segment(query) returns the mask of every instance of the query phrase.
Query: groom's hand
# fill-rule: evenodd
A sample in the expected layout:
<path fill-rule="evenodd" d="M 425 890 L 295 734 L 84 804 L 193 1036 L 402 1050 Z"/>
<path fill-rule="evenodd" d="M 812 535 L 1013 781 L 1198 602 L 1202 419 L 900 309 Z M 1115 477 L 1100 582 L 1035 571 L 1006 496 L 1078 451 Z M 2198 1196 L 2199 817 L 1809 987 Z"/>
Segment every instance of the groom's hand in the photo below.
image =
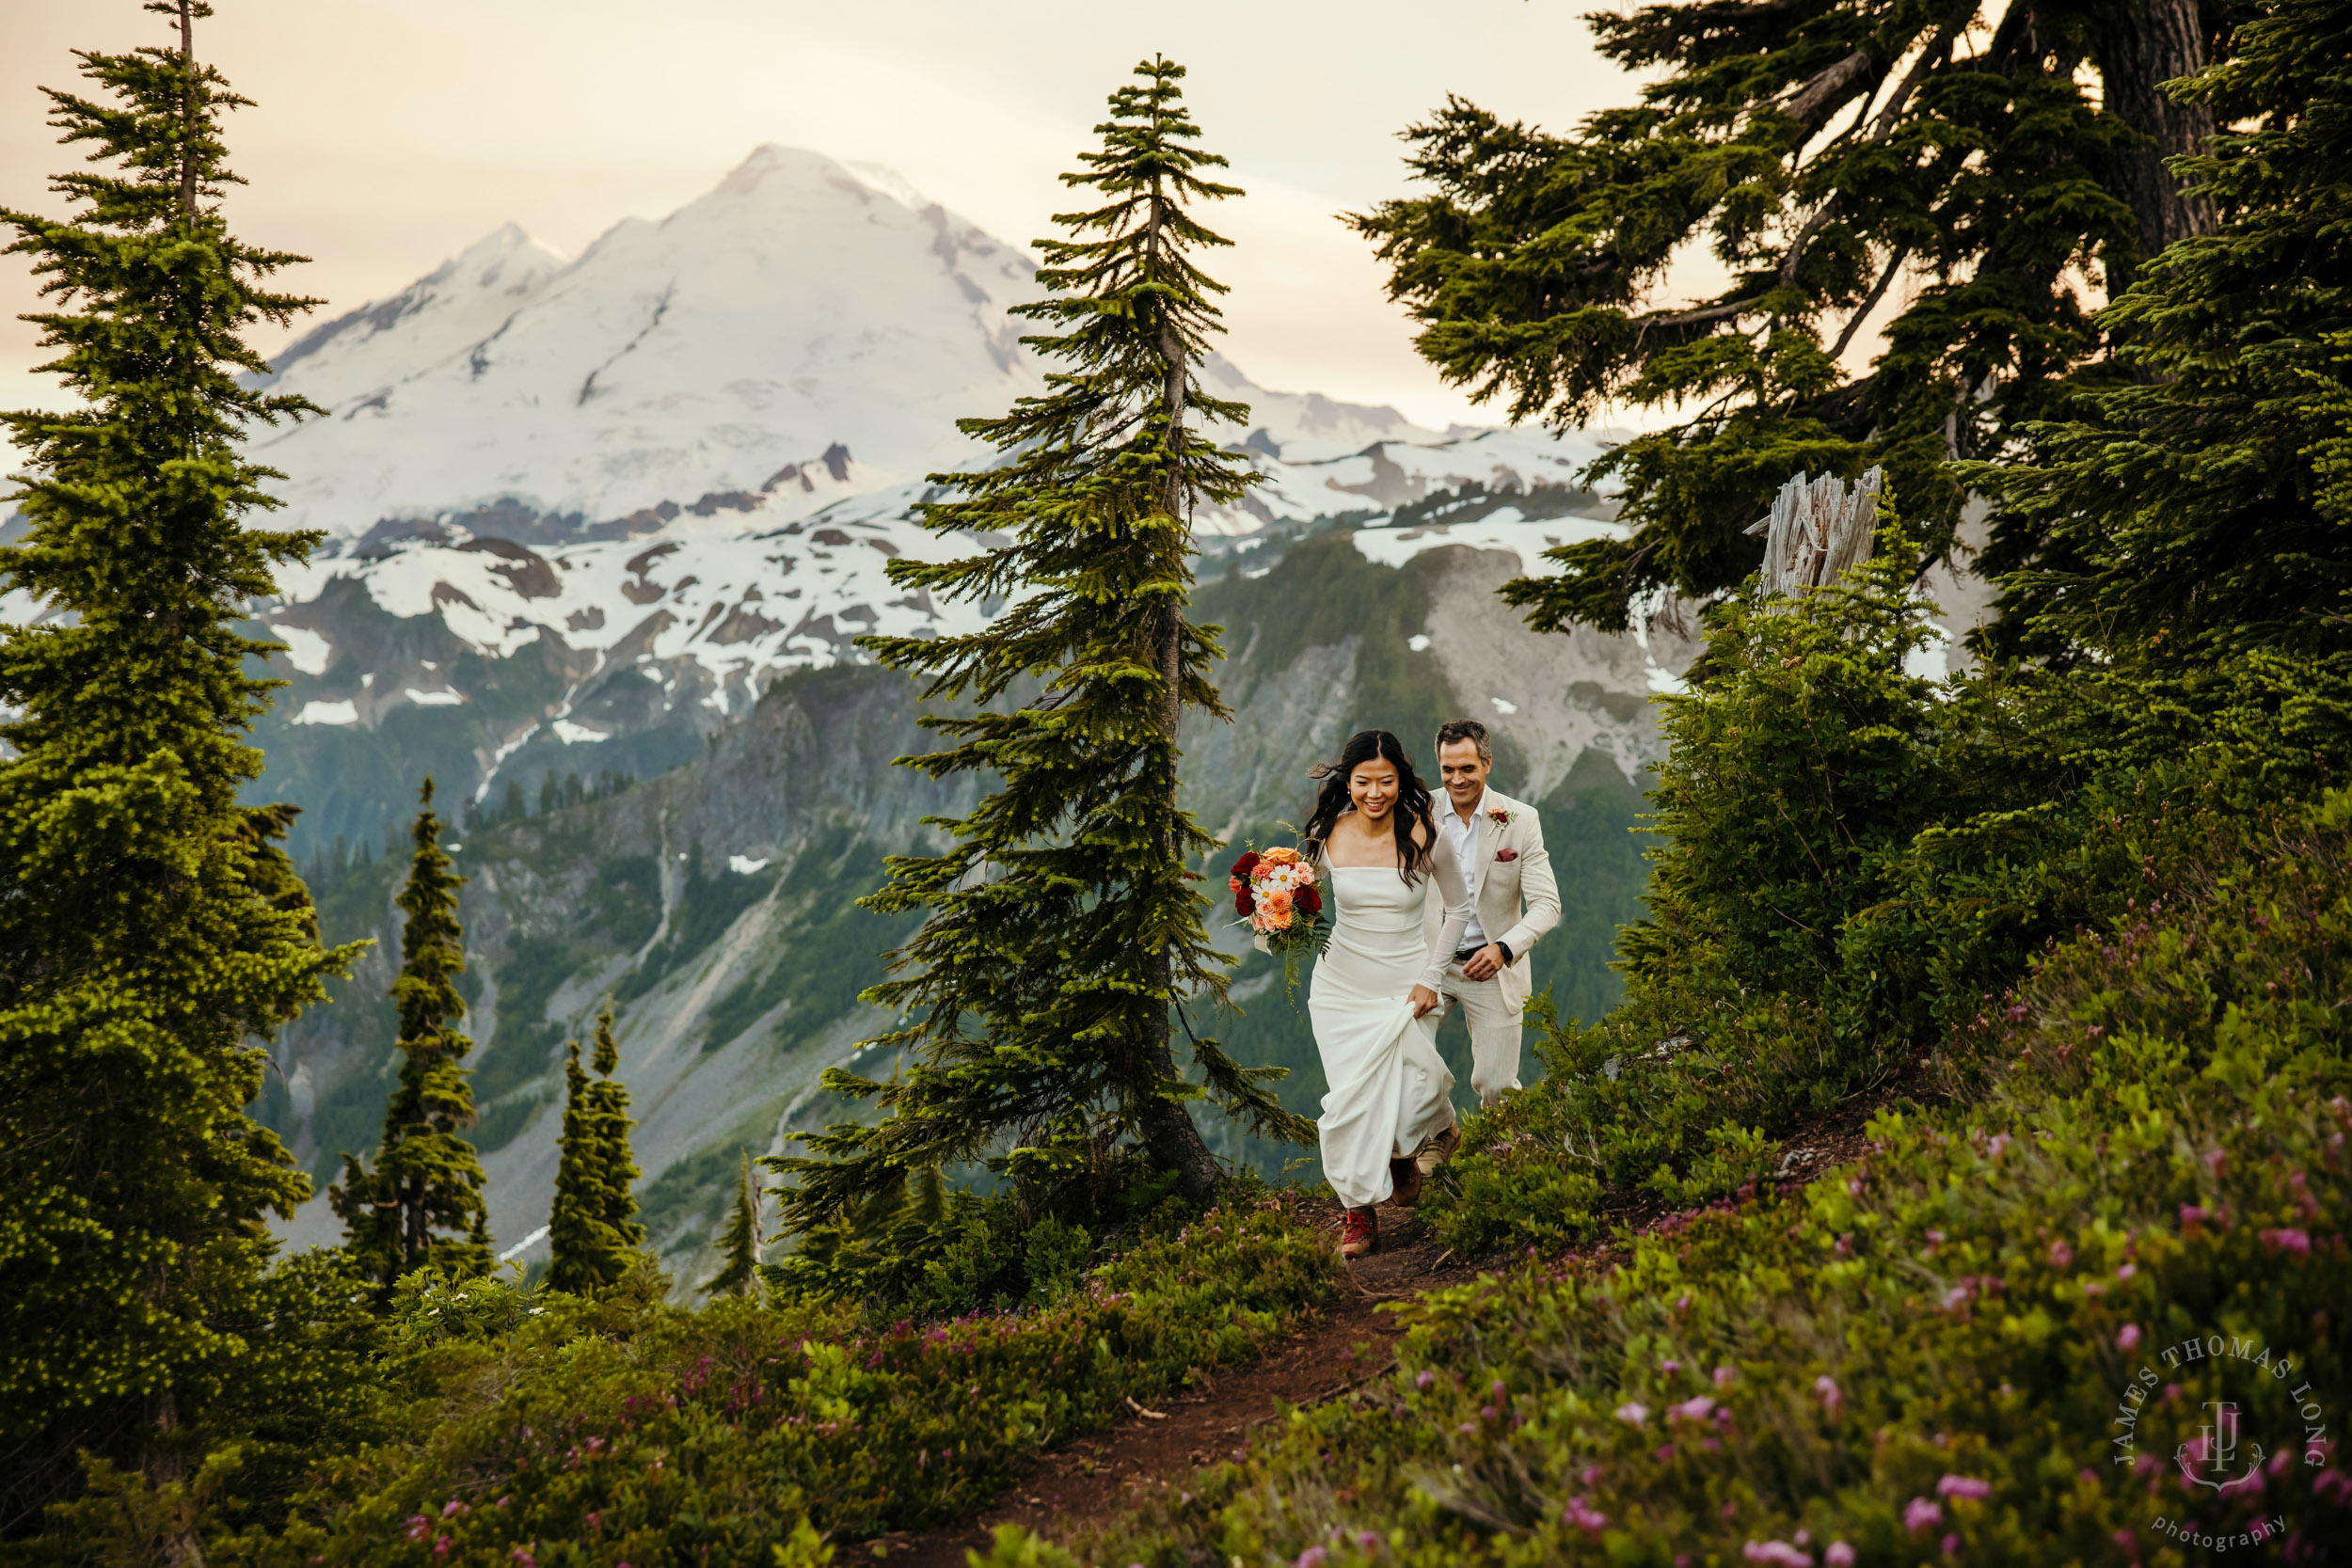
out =
<path fill-rule="evenodd" d="M 1463 965 L 1463 973 L 1466 978 L 1472 981 L 1484 981 L 1494 976 L 1506 965 L 1500 945 L 1490 942 L 1472 955 Z"/>
<path fill-rule="evenodd" d="M 1424 985 L 1415 984 L 1409 996 L 1415 1019 L 1425 1016 L 1439 1006 L 1439 999 L 1436 991 Z"/>

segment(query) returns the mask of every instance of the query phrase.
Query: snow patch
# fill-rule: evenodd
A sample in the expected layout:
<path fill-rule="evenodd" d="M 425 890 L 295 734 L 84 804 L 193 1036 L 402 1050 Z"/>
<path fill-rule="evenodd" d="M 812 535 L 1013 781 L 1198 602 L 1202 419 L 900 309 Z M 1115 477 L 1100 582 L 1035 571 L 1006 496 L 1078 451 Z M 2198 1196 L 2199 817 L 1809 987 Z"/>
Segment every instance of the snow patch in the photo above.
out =
<path fill-rule="evenodd" d="M 357 703 L 352 700 L 331 701 L 310 700 L 290 721 L 299 725 L 324 724 L 330 725 L 345 725 L 358 723 Z"/>
<path fill-rule="evenodd" d="M 747 876 L 755 874 L 764 869 L 771 863 L 768 858 L 754 859 L 740 854 L 730 855 L 728 863 L 729 868 L 735 874 Z"/>
<path fill-rule="evenodd" d="M 560 719 L 553 721 L 551 729 L 566 745 L 600 742 L 611 737 L 607 733 L 567 719 Z"/>
<path fill-rule="evenodd" d="M 1441 523 L 1405 528 L 1374 528 L 1356 531 L 1352 538 L 1360 554 L 1376 563 L 1400 567 L 1423 551 L 1456 545 L 1516 555 L 1523 576 L 1552 576 L 1562 570 L 1557 562 L 1544 559 L 1544 552 L 1553 547 L 1597 539 L 1623 539 L 1629 531 L 1618 523 L 1582 516 L 1527 520 L 1515 508 L 1506 506 L 1474 522 L 1449 525 Z"/>
<path fill-rule="evenodd" d="M 403 694 L 413 704 L 422 706 L 451 706 L 462 705 L 464 699 L 460 693 L 451 690 L 425 691 L 413 688 L 405 688 Z"/>
<path fill-rule="evenodd" d="M 327 639 L 316 631 L 300 626 L 279 626 L 268 628 L 268 635 L 286 644 L 285 657 L 294 670 L 315 678 L 324 674 L 332 659 L 333 648 Z"/>

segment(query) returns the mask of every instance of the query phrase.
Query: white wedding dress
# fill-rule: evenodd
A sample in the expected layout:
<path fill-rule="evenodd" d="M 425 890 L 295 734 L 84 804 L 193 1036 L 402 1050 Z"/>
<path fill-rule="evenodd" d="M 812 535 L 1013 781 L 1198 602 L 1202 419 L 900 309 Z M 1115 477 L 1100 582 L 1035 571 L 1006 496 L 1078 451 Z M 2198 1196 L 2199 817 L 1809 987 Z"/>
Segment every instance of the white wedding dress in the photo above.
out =
<path fill-rule="evenodd" d="M 1328 946 L 1315 964 L 1310 990 L 1310 1019 L 1329 1088 L 1322 1102 L 1319 1133 L 1325 1175 L 1342 1202 L 1351 1209 L 1374 1205 L 1391 1196 L 1391 1158 L 1412 1154 L 1424 1138 L 1453 1124 L 1450 1095 L 1454 1081 L 1435 1049 L 1437 1012 L 1415 1019 L 1409 994 L 1416 983 L 1436 990 L 1470 918 L 1470 894 L 1454 856 L 1441 847 L 1432 858 L 1432 872 L 1407 886 L 1394 866 L 1324 866 L 1334 922 Z M 1438 947 L 1430 946 L 1424 916 L 1433 879 L 1446 913 Z"/>

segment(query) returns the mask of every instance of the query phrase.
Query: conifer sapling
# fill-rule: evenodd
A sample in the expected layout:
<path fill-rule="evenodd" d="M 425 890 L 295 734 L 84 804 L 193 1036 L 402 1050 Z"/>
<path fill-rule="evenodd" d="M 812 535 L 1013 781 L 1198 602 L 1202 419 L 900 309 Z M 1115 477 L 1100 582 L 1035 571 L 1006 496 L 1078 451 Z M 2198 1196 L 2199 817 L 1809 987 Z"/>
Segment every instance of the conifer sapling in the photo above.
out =
<path fill-rule="evenodd" d="M 645 1237 L 638 1220 L 632 1184 L 640 1173 L 632 1158 L 628 1090 L 613 1076 L 619 1062 L 610 1003 L 599 1013 L 591 1059 L 595 1079 L 580 1068 L 579 1041 L 568 1042 L 566 1071 L 566 1096 L 554 1200 L 549 1224 L 551 1264 L 548 1284 L 555 1289 L 584 1294 L 612 1287 L 632 1267 Z"/>
<path fill-rule="evenodd" d="M 747 1149 L 743 1153 L 738 1187 L 731 1203 L 728 1223 L 719 1243 L 723 1262 L 721 1272 L 703 1289 L 706 1295 L 752 1294 L 759 1288 L 760 1238 L 759 1227 L 760 1189 L 755 1178 Z"/>
<path fill-rule="evenodd" d="M 453 1280 L 486 1273 L 491 1262 L 483 1172 L 475 1148 L 462 1134 L 477 1121 L 469 1071 L 463 1065 L 471 1041 L 455 1028 L 466 1008 L 454 982 L 464 968 L 463 931 L 457 917 L 457 890 L 464 884 L 439 843 L 441 823 L 431 808 L 435 785 L 428 778 L 421 788 L 409 876 L 396 902 L 405 913 L 402 970 L 390 993 L 399 1014 L 400 1078 L 389 1099 L 380 1146 L 373 1170 L 355 1155 L 345 1154 L 343 1180 L 330 1190 L 330 1204 L 346 1224 L 347 1244 L 363 1273 L 387 1295 L 399 1276 L 430 1266 Z"/>

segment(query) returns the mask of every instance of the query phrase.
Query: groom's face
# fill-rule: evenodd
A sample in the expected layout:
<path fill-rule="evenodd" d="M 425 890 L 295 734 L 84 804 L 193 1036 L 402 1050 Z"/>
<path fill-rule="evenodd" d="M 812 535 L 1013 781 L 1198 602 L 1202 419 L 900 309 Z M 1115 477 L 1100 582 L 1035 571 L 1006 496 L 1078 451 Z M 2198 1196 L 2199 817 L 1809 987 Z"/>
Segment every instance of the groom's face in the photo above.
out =
<path fill-rule="evenodd" d="M 1438 749 L 1441 780 L 1450 799 L 1458 810 L 1473 808 L 1485 791 L 1489 764 L 1479 756 L 1477 743 L 1468 738 L 1445 744 Z"/>

